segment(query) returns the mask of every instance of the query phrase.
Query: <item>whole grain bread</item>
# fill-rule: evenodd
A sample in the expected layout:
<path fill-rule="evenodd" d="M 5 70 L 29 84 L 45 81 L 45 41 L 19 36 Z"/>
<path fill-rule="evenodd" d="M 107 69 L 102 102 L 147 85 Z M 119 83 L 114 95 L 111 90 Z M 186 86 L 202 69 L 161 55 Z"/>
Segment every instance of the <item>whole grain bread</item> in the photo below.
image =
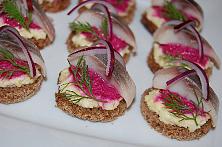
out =
<path fill-rule="evenodd" d="M 56 99 L 57 107 L 66 113 L 71 116 L 76 117 L 80 119 L 86 120 L 94 122 L 108 122 L 112 121 L 116 119 L 120 116 L 123 115 L 127 108 L 126 103 L 124 100 L 121 100 L 117 108 L 113 110 L 104 110 L 101 108 L 85 108 L 71 102 L 67 99 L 65 98 L 63 94 L 59 93 L 56 93 L 55 95 Z"/>
<path fill-rule="evenodd" d="M 126 15 L 120 16 L 118 15 L 120 20 L 127 24 L 130 24 L 133 20 L 135 14 L 136 6 L 136 1 L 134 1 L 134 2 L 129 8 Z M 86 10 L 88 9 L 85 7 L 83 7 L 79 9 L 79 13 L 81 13 Z M 86 0 L 79 0 L 79 3 L 84 1 Z"/>
<path fill-rule="evenodd" d="M 23 85 L 20 87 L 0 87 L 0 103 L 5 104 L 11 104 L 21 102 L 26 100 L 30 98 L 39 91 L 41 84 L 43 80 L 43 76 L 39 76 L 34 82 L 35 83 Z"/>
<path fill-rule="evenodd" d="M 77 33 L 74 32 L 71 32 L 68 37 L 67 41 L 66 41 L 68 52 L 71 53 L 77 49 L 79 47 L 81 47 L 76 45 L 75 45 L 72 40 L 73 36 Z M 133 47 L 130 46 L 129 49 L 129 53 L 125 53 L 123 56 L 124 61 L 127 63 L 129 61 L 130 57 L 130 56 L 134 55 L 133 51 Z"/>
<path fill-rule="evenodd" d="M 154 58 L 154 52 L 153 54 L 154 50 L 152 47 L 150 54 L 149 52 L 149 54 L 147 58 L 147 62 L 148 66 L 153 73 L 154 73 L 159 70 L 163 68 L 164 67 L 162 67 L 157 63 L 156 62 Z M 210 77 L 212 73 L 212 67 L 208 67 L 210 68 L 205 69 L 205 71 L 208 77 Z"/>
<path fill-rule="evenodd" d="M 198 139 L 207 134 L 212 127 L 212 123 L 211 119 L 206 122 L 202 127 L 198 129 L 193 132 L 190 132 L 187 128 L 176 126 L 177 125 L 166 124 L 163 122 L 159 120 L 159 115 L 149 109 L 145 100 L 145 96 L 154 89 L 150 88 L 143 93 L 141 101 L 141 112 L 144 118 L 149 124 L 153 129 L 167 137 L 179 140 L 191 140 Z"/>
<path fill-rule="evenodd" d="M 38 39 L 32 38 L 28 40 L 32 41 L 39 49 L 42 49 L 47 46 L 51 44 L 52 43 L 49 38 L 48 35 L 46 39 Z"/>
<path fill-rule="evenodd" d="M 51 12 L 53 13 L 61 11 L 65 9 L 70 5 L 71 1 L 69 0 L 59 0 L 59 3 L 58 0 L 55 0 L 51 3 L 47 1 L 44 1 L 41 5 L 42 9 L 47 12 Z"/>
<path fill-rule="evenodd" d="M 159 28 L 151 21 L 146 17 L 147 13 L 145 13 L 147 12 L 143 13 L 141 20 L 141 22 L 148 31 L 152 34 Z"/>

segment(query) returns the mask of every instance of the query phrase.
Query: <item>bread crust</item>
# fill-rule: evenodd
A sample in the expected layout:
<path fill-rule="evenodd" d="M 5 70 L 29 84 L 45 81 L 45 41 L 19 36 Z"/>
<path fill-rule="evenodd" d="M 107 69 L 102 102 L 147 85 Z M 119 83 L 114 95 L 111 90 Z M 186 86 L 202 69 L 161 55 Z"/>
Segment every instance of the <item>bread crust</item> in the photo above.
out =
<path fill-rule="evenodd" d="M 24 101 L 30 98 L 40 90 L 41 84 L 43 80 L 43 76 L 39 76 L 34 82 L 35 83 L 23 85 L 20 87 L 0 87 L 0 103 L 5 104 L 12 104 Z"/>
<path fill-rule="evenodd" d="M 68 37 L 67 41 L 66 41 L 68 52 L 71 53 L 76 50 L 79 46 L 75 45 L 72 40 L 73 37 L 76 33 L 75 32 L 71 32 Z M 129 61 L 131 54 L 135 54 L 133 53 L 133 49 L 130 45 L 129 50 L 130 52 L 126 54 L 124 54 L 123 58 L 126 63 Z"/>
<path fill-rule="evenodd" d="M 127 108 L 126 103 L 124 100 L 121 100 L 117 108 L 113 110 L 104 110 L 101 108 L 85 108 L 71 102 L 67 99 L 65 98 L 63 94 L 59 93 L 56 93 L 55 95 L 56 99 L 57 107 L 66 113 L 71 116 L 76 117 L 80 119 L 86 120 L 94 122 L 108 122 L 112 121 L 116 119 L 124 114 Z"/>
<path fill-rule="evenodd" d="M 127 10 L 127 15 L 121 16 L 118 15 L 120 20 L 126 23 L 126 24 L 130 24 L 133 20 L 135 14 L 136 6 L 136 1 L 134 1 L 133 5 L 129 7 L 128 12 Z M 85 7 L 83 7 L 79 9 L 79 13 L 81 13 L 86 10 L 88 9 Z M 85 1 L 83 0 L 79 0 L 79 3 Z"/>
<path fill-rule="evenodd" d="M 167 124 L 159 120 L 159 115 L 156 113 L 152 111 L 147 107 L 147 103 L 145 101 L 145 96 L 154 89 L 152 88 L 150 88 L 143 93 L 141 101 L 141 112 L 144 118 L 149 124 L 153 129 L 167 137 L 179 140 L 191 140 L 198 139 L 207 134 L 212 127 L 212 123 L 211 119 L 206 122 L 202 127 L 198 129 L 193 132 L 191 132 L 186 128 L 181 127 L 173 125 Z"/>
<path fill-rule="evenodd" d="M 44 1 L 41 5 L 41 6 L 44 11 L 53 13 L 58 12 L 64 10 L 70 5 L 71 1 L 69 0 L 59 0 L 59 2 L 54 1 L 54 2 L 51 3 L 49 2 Z"/>
<path fill-rule="evenodd" d="M 148 31 L 152 34 L 159 28 L 151 21 L 152 20 L 147 19 L 146 15 L 148 14 L 146 12 L 142 14 L 141 22 Z"/>
<path fill-rule="evenodd" d="M 38 39 L 38 40 L 34 38 L 28 39 L 31 41 L 40 49 L 42 49 L 51 44 L 52 43 L 47 35 L 46 39 Z"/>
<path fill-rule="evenodd" d="M 163 68 L 159 65 L 159 64 L 155 62 L 154 55 L 154 49 L 152 48 L 150 53 L 149 54 L 147 58 L 147 62 L 148 66 L 153 73 L 154 73 L 159 70 Z M 208 67 L 210 68 L 205 69 L 205 71 L 208 77 L 210 77 L 212 73 L 212 68 Z"/>

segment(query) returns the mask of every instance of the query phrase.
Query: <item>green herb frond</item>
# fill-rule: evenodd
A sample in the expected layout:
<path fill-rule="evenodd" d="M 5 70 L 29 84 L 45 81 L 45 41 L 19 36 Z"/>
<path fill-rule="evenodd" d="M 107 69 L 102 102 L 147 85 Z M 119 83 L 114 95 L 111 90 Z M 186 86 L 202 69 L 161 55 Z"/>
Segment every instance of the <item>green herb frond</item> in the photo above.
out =
<path fill-rule="evenodd" d="M 93 31 L 92 26 L 88 23 L 75 22 L 71 22 L 73 23 L 69 23 L 71 24 L 69 25 L 72 31 L 74 31 L 78 33 L 85 32 L 87 32 L 92 33 Z"/>
<path fill-rule="evenodd" d="M 22 15 L 21 10 L 20 11 L 16 4 L 14 0 L 4 0 L 2 4 L 3 4 L 3 11 L 7 14 L 9 18 L 14 19 L 19 22 L 20 25 L 26 29 L 29 30 L 29 26 L 32 20 L 32 16 L 30 12 L 30 14 L 28 14 L 28 21 L 26 21 L 25 17 Z"/>
<path fill-rule="evenodd" d="M 178 10 L 177 9 L 172 3 L 166 0 L 165 3 L 164 7 L 166 12 L 166 16 L 171 19 L 175 20 L 179 20 L 184 21 L 185 20 L 185 16 Z"/>

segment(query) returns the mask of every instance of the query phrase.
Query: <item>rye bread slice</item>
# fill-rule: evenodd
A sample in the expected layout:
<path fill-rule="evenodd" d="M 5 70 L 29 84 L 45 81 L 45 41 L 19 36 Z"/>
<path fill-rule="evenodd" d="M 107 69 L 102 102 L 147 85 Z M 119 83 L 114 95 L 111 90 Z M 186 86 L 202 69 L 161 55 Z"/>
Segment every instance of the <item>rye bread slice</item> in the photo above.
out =
<path fill-rule="evenodd" d="M 149 54 L 147 58 L 147 62 L 148 66 L 153 73 L 154 73 L 159 70 L 163 68 L 164 67 L 162 67 L 157 63 L 156 62 L 154 58 L 154 49 L 152 48 L 150 53 Z M 208 67 L 210 68 L 205 69 L 205 71 L 208 77 L 210 77 L 212 73 L 212 67 Z"/>
<path fill-rule="evenodd" d="M 53 13 L 58 12 L 64 10 L 70 5 L 71 1 L 69 0 L 60 0 L 60 2 L 56 2 L 56 0 L 51 3 L 46 1 L 44 1 L 41 5 L 41 6 L 44 11 Z"/>
<path fill-rule="evenodd" d="M 71 53 L 76 50 L 79 46 L 75 45 L 72 40 L 73 37 L 76 33 L 75 32 L 71 32 L 68 37 L 67 41 L 66 41 L 68 52 Z M 131 52 L 124 54 L 123 58 L 126 63 L 129 61 L 131 55 L 134 55 L 133 50 L 133 46 L 132 48 L 130 45 L 129 50 Z"/>
<path fill-rule="evenodd" d="M 23 85 L 20 87 L 0 87 L 0 103 L 5 104 L 11 104 L 21 102 L 26 100 L 30 98 L 39 91 L 41 84 L 43 80 L 43 76 L 39 76 L 34 82 L 35 83 Z"/>
<path fill-rule="evenodd" d="M 57 107 L 66 113 L 71 116 L 76 117 L 80 119 L 86 120 L 94 122 L 109 122 L 114 120 L 123 115 L 127 108 L 126 102 L 123 100 L 121 100 L 117 108 L 113 110 L 104 110 L 101 108 L 85 108 L 71 102 L 67 99 L 65 98 L 63 94 L 59 93 L 56 93 L 55 95 L 56 99 Z"/>
<path fill-rule="evenodd" d="M 153 89 L 154 88 L 150 88 L 143 93 L 141 101 L 141 112 L 144 118 L 149 124 L 153 129 L 167 137 L 179 140 L 191 140 L 198 139 L 207 134 L 212 127 L 212 123 L 211 119 L 206 122 L 202 127 L 198 129 L 193 132 L 191 132 L 186 128 L 181 127 L 174 125 L 166 124 L 163 122 L 159 120 L 159 115 L 156 113 L 152 111 L 147 107 L 147 103 L 145 101 L 145 96 L 150 93 Z"/>
<path fill-rule="evenodd" d="M 49 38 L 48 35 L 46 39 L 38 39 L 38 40 L 34 38 L 28 39 L 31 41 L 40 49 L 42 49 L 47 46 L 51 44 L 52 43 Z"/>
<path fill-rule="evenodd" d="M 152 34 L 159 28 L 150 20 L 146 17 L 147 12 L 146 14 L 146 12 L 142 14 L 141 22 L 148 31 Z"/>
<path fill-rule="evenodd" d="M 118 15 L 119 18 L 117 19 L 119 19 L 125 23 L 128 24 L 130 24 L 133 20 L 135 14 L 136 8 L 136 1 L 134 1 L 134 2 L 129 8 L 126 15 L 120 16 Z M 79 13 L 81 13 L 86 10 L 88 9 L 85 7 L 83 7 L 79 9 Z M 79 3 L 84 1 L 86 0 L 79 0 Z"/>

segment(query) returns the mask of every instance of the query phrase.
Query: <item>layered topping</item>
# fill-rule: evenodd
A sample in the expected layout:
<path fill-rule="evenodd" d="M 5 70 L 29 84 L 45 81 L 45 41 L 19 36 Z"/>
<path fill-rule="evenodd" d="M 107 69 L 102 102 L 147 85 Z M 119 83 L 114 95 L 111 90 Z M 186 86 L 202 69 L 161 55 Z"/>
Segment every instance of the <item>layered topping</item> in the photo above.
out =
<path fill-rule="evenodd" d="M 163 67 L 172 66 L 174 61 L 178 59 L 183 59 L 196 63 L 202 67 L 204 69 L 212 68 L 213 67 L 213 63 L 210 61 L 209 57 L 205 55 L 203 59 L 201 61 L 200 59 L 198 50 L 194 48 L 180 44 L 172 43 L 168 43 L 170 44 L 154 44 L 153 49 L 153 53 L 156 64 L 157 63 L 161 66 Z"/>
<path fill-rule="evenodd" d="M 92 26 L 89 24 L 78 23 L 74 22 L 70 24 L 70 28 L 74 31 L 78 33 L 74 35 L 72 39 L 73 43 L 77 46 L 90 46 L 99 39 L 106 39 L 107 37 L 107 32 L 108 34 L 107 27 L 107 22 L 104 20 L 102 24 L 100 29 L 97 28 Z M 119 38 L 114 34 L 113 33 L 111 40 L 110 38 L 110 43 L 113 45 L 114 49 L 120 53 L 123 53 L 124 51 L 129 49 L 129 45 L 124 41 Z"/>
<path fill-rule="evenodd" d="M 80 14 L 70 26 L 72 30 L 76 33 L 77 33 L 72 39 L 73 43 L 78 45 L 77 46 L 83 42 L 87 45 L 91 45 L 92 43 L 93 42 L 99 39 L 103 39 L 107 40 L 113 45 L 114 49 L 120 52 L 123 51 L 123 55 L 129 51 L 124 51 L 129 49 L 130 48 L 133 52 L 136 47 L 135 39 L 131 31 L 128 26 L 126 26 L 113 17 L 111 15 L 108 9 L 110 5 L 109 3 L 103 1 L 99 1 L 95 0 L 96 1 L 86 1 L 81 3 L 73 8 L 68 14 L 69 15 L 74 11 L 79 9 L 89 3 L 95 2 L 98 9 L 99 8 L 103 13 L 98 12 L 89 10 L 84 12 Z M 87 38 L 87 41 L 83 39 Z M 111 8 L 113 8 L 112 6 L 111 4 Z"/>
<path fill-rule="evenodd" d="M 75 87 L 73 91 L 78 92 L 78 96 L 82 96 L 87 98 L 90 102 L 94 103 L 88 107 L 101 107 L 106 110 L 112 110 L 116 108 L 123 98 L 129 108 L 135 96 L 135 85 L 131 78 L 126 70 L 125 63 L 123 59 L 119 53 L 114 50 L 111 44 L 107 41 L 103 40 L 100 40 L 94 44 L 99 46 L 95 46 L 86 48 L 82 48 L 76 51 L 69 55 L 68 60 L 70 64 L 69 70 L 61 73 L 59 80 L 60 87 L 64 85 L 60 83 L 71 83 L 72 87 Z M 66 76 L 62 77 L 63 73 L 66 73 Z M 63 90 L 60 89 L 60 94 Z M 110 106 L 107 109 L 106 106 Z M 70 87 L 69 84 L 66 86 Z"/>
<path fill-rule="evenodd" d="M 206 75 L 204 71 L 197 65 L 191 62 L 185 61 L 183 62 L 179 62 L 190 66 L 188 67 L 194 70 L 188 70 L 180 67 L 176 67 L 164 69 L 160 70 L 156 72 L 153 81 L 153 88 L 167 90 L 174 94 L 175 93 L 182 97 L 191 102 L 198 108 L 209 114 L 212 120 L 214 128 L 216 125 L 219 103 L 218 99 L 216 95 L 210 87 L 209 89 L 209 83 Z M 201 106 L 200 104 L 201 101 Z"/>
<path fill-rule="evenodd" d="M 202 27 L 203 17 L 202 11 L 195 5 L 194 5 L 187 0 L 182 1 L 178 0 L 168 1 L 159 0 L 155 1 L 152 1 L 152 7 L 149 8 L 146 13 L 147 14 L 147 18 L 153 22 L 158 28 L 165 22 L 172 20 L 179 20 L 183 21 L 188 20 L 194 20 L 197 22 L 199 31 Z"/>
<path fill-rule="evenodd" d="M 106 0 L 104 1 L 112 5 L 116 10 L 118 14 L 118 15 L 123 16 L 127 15 L 127 13 L 130 8 L 134 3 L 134 0 Z M 94 7 L 96 6 L 92 3 L 85 5 L 88 9 L 92 9 L 90 8 Z M 85 0 L 81 0 L 83 1 Z"/>
<path fill-rule="evenodd" d="M 83 107 L 88 108 L 100 107 L 105 110 L 112 110 L 116 108 L 119 104 L 119 103 L 122 99 L 121 95 L 119 93 L 116 88 L 105 79 L 104 79 L 97 73 L 92 69 L 87 69 L 87 67 L 85 64 L 84 58 L 83 57 L 79 59 L 79 67 L 75 67 L 73 66 L 68 69 L 63 70 L 60 74 L 59 81 L 60 86 L 59 87 L 60 93 L 64 94 L 65 98 L 69 99 L 72 102 Z M 81 76 L 85 73 L 85 77 Z"/>
<path fill-rule="evenodd" d="M 31 77 L 35 77 L 36 76 L 38 71 L 36 67 L 36 65 L 39 65 L 43 74 L 43 76 L 46 76 L 46 72 L 44 62 L 39 51 L 36 46 L 31 43 L 30 41 L 26 40 L 22 37 L 19 34 L 14 28 L 8 26 L 4 26 L 0 28 L 0 41 L 1 57 L 1 61 L 7 61 L 7 63 L 10 63 L 17 68 L 18 68 L 27 74 Z M 23 61 L 26 63 L 27 63 L 28 68 L 27 69 L 22 66 L 18 61 Z M 9 70 L 11 69 L 9 68 L 11 67 L 7 64 L 3 64 L 8 66 L 5 67 L 7 68 L 9 67 L 8 71 Z"/>
<path fill-rule="evenodd" d="M 201 109 L 201 100 L 199 104 L 200 105 L 197 105 L 176 93 L 172 92 L 168 90 L 162 90 L 154 89 L 148 93 L 149 94 L 145 96 L 145 101 L 147 105 L 147 106 L 151 111 L 156 112 L 159 116 L 160 121 L 161 121 L 167 124 L 175 125 L 186 128 L 191 132 L 193 132 L 197 129 L 199 128 L 207 122 L 210 118 L 209 114 L 208 114 Z"/>
<path fill-rule="evenodd" d="M 49 21 L 48 19 L 43 12 L 39 9 L 37 4 L 33 0 L 33 4 L 32 1 L 20 1 L 4 0 L 2 3 L 2 10 L 0 16 L 0 26 L 8 25 L 17 29 L 22 36 L 29 39 L 33 38 L 38 40 L 40 39 L 44 39 L 48 36 L 51 41 L 54 40 L 54 29 L 52 25 Z"/>
<path fill-rule="evenodd" d="M 195 29 L 192 24 L 193 24 L 192 21 L 188 21 L 184 23 L 180 24 L 182 22 L 174 21 L 172 22 L 168 22 L 170 23 L 164 25 L 160 28 L 154 33 L 154 42 L 157 42 L 158 45 L 154 44 L 154 48 L 161 48 L 161 51 L 157 52 L 157 50 L 155 54 L 154 55 L 158 64 L 158 58 L 163 55 L 160 54 L 162 54 L 171 55 L 168 57 L 181 57 L 184 59 L 194 62 L 198 64 L 205 69 L 209 68 L 207 67 L 212 67 L 212 62 L 218 69 L 220 66 L 220 60 L 218 56 L 216 54 L 213 49 L 204 38 L 200 36 L 200 35 Z M 167 59 L 171 59 L 173 58 L 169 58 Z"/>
<path fill-rule="evenodd" d="M 37 77 L 38 77 L 41 75 L 39 71 L 40 70 L 37 70 L 37 74 L 33 78 L 29 76 L 30 72 L 27 62 L 19 59 L 16 59 L 14 55 L 10 52 L 7 50 L 0 48 L 0 83 L 1 87 L 8 87 L 15 86 L 19 87 L 23 85 L 33 83 Z"/>

